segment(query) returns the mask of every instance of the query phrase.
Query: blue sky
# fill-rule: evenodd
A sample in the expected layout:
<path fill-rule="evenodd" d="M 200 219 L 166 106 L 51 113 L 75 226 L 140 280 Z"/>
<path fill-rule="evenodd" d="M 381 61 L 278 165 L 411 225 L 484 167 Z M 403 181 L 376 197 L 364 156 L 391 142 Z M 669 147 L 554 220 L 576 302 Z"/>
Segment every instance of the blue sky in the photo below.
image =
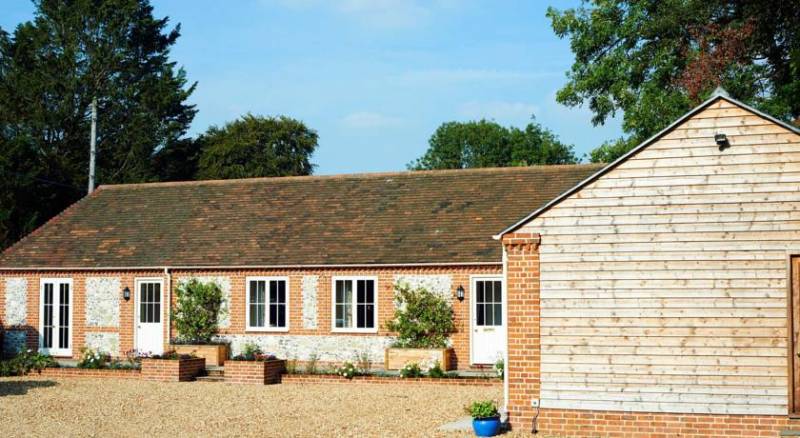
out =
<path fill-rule="evenodd" d="M 428 138 L 443 121 L 489 118 L 506 125 L 524 126 L 532 116 L 584 154 L 604 141 L 622 134 L 617 120 L 593 128 L 588 109 L 570 109 L 555 103 L 555 93 L 564 83 L 573 58 L 567 41 L 556 39 L 545 16 L 547 5 L 564 8 L 576 5 L 578 1 L 401 0 L 154 0 L 155 13 L 182 25 L 182 35 L 172 52 L 172 58 L 186 69 L 190 80 L 199 82 L 191 101 L 199 107 L 191 133 L 203 132 L 209 125 L 224 123 L 248 112 L 265 115 L 284 114 L 301 120 L 320 134 L 319 147 L 312 158 L 318 174 L 401 170 L 426 150 Z M 33 6 L 29 0 L 3 0 L 0 26 L 9 31 L 19 22 L 32 18 Z"/>

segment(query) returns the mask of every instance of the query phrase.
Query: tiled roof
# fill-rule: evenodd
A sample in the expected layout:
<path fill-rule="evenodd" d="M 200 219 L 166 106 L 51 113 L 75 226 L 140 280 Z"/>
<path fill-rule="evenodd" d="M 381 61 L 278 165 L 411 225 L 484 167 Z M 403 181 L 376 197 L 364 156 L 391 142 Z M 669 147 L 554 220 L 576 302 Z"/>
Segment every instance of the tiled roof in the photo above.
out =
<path fill-rule="evenodd" d="M 326 176 L 269 178 L 103 186 L 0 255 L 0 268 L 110 268 L 114 267 L 261 266 L 475 263 L 500 263 L 502 247 L 491 236 L 530 213 L 599 169 L 597 165 L 546 166 Z"/>

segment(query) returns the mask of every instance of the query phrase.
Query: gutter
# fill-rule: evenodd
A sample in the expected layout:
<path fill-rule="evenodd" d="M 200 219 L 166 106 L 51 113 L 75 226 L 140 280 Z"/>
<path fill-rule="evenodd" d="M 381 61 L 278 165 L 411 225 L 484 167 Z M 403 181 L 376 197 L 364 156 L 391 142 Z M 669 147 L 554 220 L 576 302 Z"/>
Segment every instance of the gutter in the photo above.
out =
<path fill-rule="evenodd" d="M 138 271 L 149 270 L 216 270 L 257 269 L 326 269 L 349 268 L 381 268 L 404 267 L 457 267 L 480 266 L 500 266 L 503 262 L 460 262 L 456 263 L 409 263 L 387 264 L 310 264 L 280 265 L 226 265 L 174 266 L 170 267 L 160 266 L 129 266 L 107 267 L 6 267 L 0 266 L 0 271 L 117 271 L 134 270 Z"/>

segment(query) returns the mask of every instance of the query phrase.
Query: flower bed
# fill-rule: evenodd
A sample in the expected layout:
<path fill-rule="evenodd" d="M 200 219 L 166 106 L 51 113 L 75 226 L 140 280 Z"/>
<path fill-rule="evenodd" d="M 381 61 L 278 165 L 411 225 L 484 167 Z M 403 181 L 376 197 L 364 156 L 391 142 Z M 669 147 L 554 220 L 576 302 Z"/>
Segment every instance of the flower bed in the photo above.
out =
<path fill-rule="evenodd" d="M 205 358 L 179 356 L 176 358 L 143 358 L 141 361 L 141 375 L 144 380 L 177 382 L 192 381 L 205 370 Z"/>
<path fill-rule="evenodd" d="M 224 378 L 226 383 L 249 384 L 275 384 L 281 382 L 281 375 L 285 370 L 286 360 L 270 359 L 272 360 L 229 360 L 225 362 Z"/>
<path fill-rule="evenodd" d="M 420 384 L 429 385 L 462 386 L 502 387 L 502 380 L 494 378 L 456 377 L 450 378 L 404 378 L 396 376 L 356 376 L 351 379 L 337 375 L 327 374 L 284 374 L 281 379 L 281 383 L 321 383 L 344 384 L 356 383 L 371 384 Z M 226 376 L 228 371 L 226 362 Z"/>

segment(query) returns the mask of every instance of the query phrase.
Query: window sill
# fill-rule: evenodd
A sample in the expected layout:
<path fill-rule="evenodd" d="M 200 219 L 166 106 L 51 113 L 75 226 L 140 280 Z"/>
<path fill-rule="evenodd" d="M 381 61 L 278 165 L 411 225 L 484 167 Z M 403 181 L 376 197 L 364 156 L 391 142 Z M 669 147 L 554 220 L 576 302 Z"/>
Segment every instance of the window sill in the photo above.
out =
<path fill-rule="evenodd" d="M 330 332 L 337 334 L 378 334 L 378 328 L 372 329 L 351 329 L 333 328 Z"/>
<path fill-rule="evenodd" d="M 269 332 L 278 333 L 284 333 L 289 331 L 289 327 L 281 328 L 249 328 L 249 327 L 245 329 L 246 334 L 247 333 L 271 333 Z"/>

